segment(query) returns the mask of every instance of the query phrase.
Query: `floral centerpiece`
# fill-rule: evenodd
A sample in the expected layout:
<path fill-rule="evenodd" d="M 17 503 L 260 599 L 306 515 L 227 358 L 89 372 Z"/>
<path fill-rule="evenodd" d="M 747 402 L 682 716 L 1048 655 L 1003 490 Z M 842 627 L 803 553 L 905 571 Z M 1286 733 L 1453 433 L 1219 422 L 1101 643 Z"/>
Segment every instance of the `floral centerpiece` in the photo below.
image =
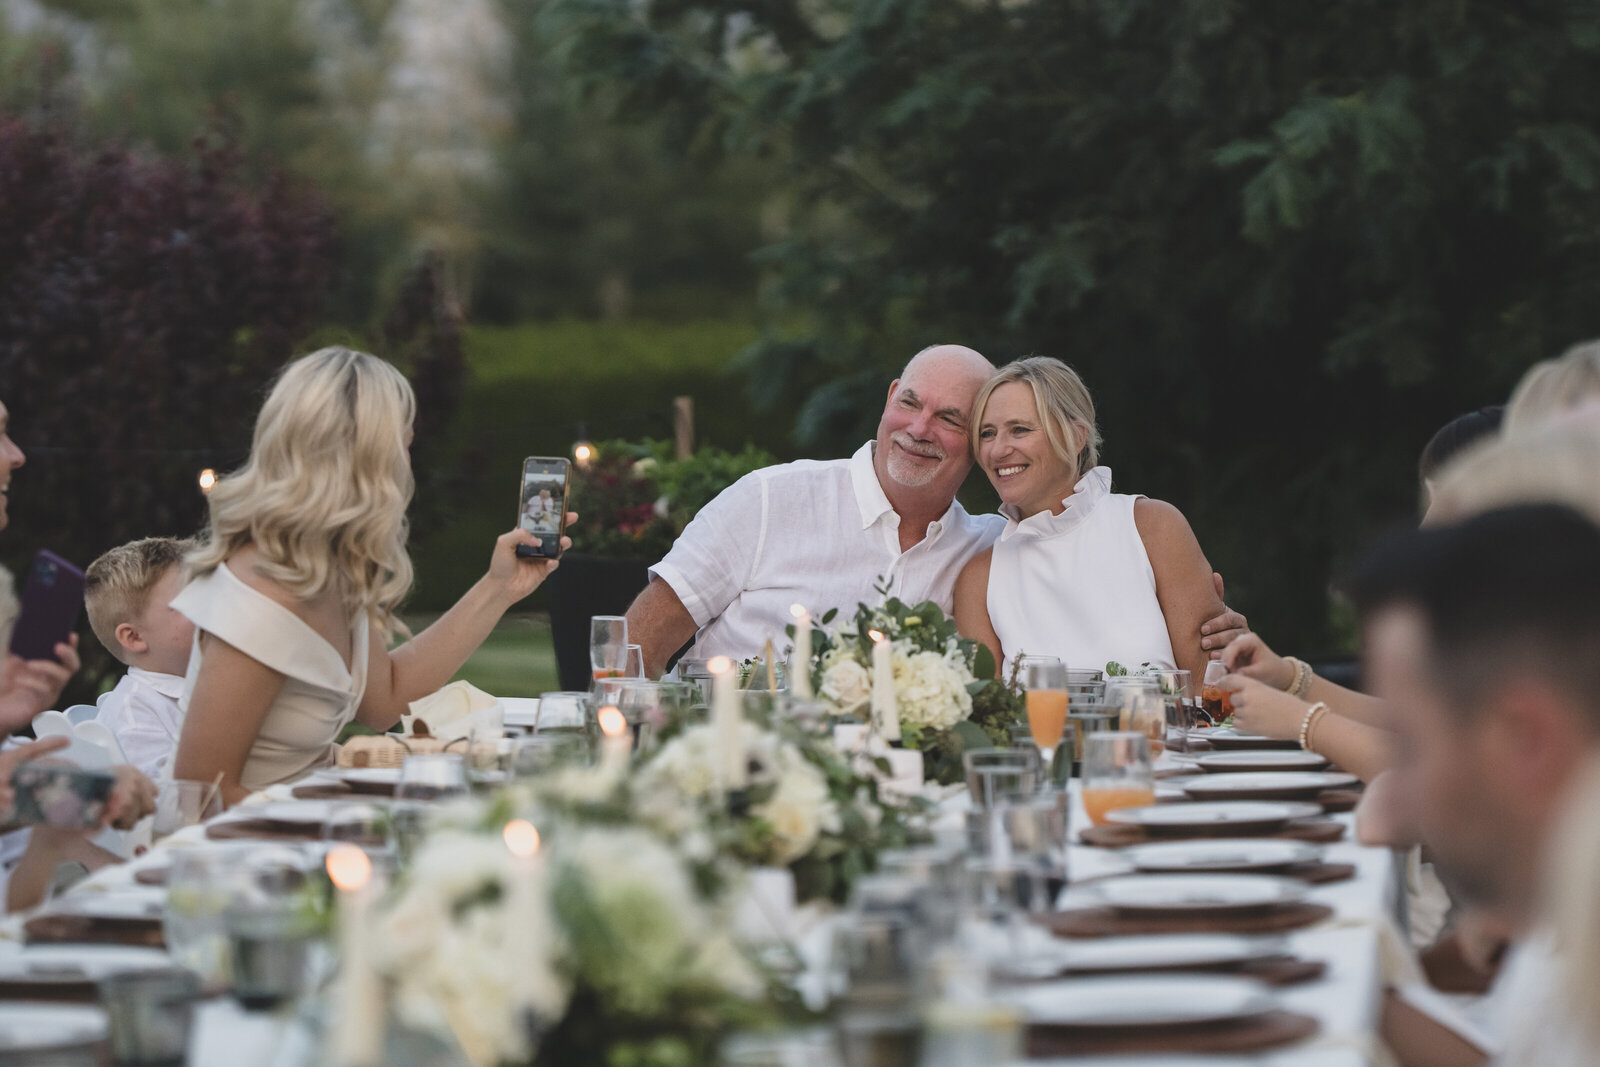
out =
<path fill-rule="evenodd" d="M 667 1067 L 712 1061 L 715 1045 L 730 1027 L 767 1015 L 773 1002 L 769 978 L 729 936 L 727 882 L 707 879 L 673 842 L 643 826 L 538 815 L 544 834 L 535 862 L 514 859 L 500 833 L 515 813 L 536 811 L 528 795 L 511 790 L 490 801 L 471 801 L 434 826 L 379 911 L 374 936 L 378 969 L 388 980 L 396 1013 L 408 1026 L 450 1037 L 473 1064 L 623 1064 Z M 600 771 L 582 771 L 594 797 L 604 796 L 618 784 Z"/>
<path fill-rule="evenodd" d="M 891 659 L 901 736 L 885 740 L 924 752 L 926 775 L 944 784 L 962 780 L 962 754 L 970 748 L 1010 745 L 1010 727 L 1023 721 L 1021 700 L 1013 688 L 996 678 L 996 661 L 986 645 L 959 635 L 954 622 L 932 601 L 909 607 L 897 598 L 888 597 L 879 605 L 860 604 L 852 620 L 830 629 L 838 610 L 830 610 L 820 620 L 822 627 L 813 635 L 812 680 L 814 691 L 842 717 L 865 718 L 873 696 L 873 631 L 880 633 L 891 643 Z"/>
<path fill-rule="evenodd" d="M 914 833 L 912 822 L 926 804 L 917 800 L 892 800 L 880 793 L 877 778 L 862 773 L 823 736 L 807 725 L 773 716 L 766 722 L 742 720 L 738 743 L 743 750 L 748 782 L 737 794 L 726 795 L 718 788 L 717 773 L 721 741 L 709 724 L 685 725 L 667 732 L 670 738 L 645 760 L 629 783 L 634 816 L 673 838 L 697 855 L 710 849 L 743 865 L 788 868 L 794 875 L 797 901 L 828 900 L 843 903 L 857 877 L 874 869 L 879 851 L 908 844 Z"/>

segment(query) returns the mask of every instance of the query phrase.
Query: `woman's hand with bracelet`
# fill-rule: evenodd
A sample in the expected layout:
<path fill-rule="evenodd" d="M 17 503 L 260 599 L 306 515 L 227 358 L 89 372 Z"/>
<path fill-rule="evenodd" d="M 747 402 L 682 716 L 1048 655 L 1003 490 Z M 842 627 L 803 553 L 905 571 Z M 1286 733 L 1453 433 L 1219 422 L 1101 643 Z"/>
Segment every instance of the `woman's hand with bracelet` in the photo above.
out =
<path fill-rule="evenodd" d="M 1221 661 L 1231 673 L 1260 681 L 1278 690 L 1288 691 L 1296 681 L 1296 664 L 1290 658 L 1279 656 L 1254 632 L 1247 632 L 1234 639 L 1223 649 Z"/>
<path fill-rule="evenodd" d="M 1231 692 L 1234 725 L 1241 731 L 1260 734 L 1280 740 L 1298 740 L 1303 723 L 1311 704 L 1242 673 L 1234 673 L 1223 678 L 1219 685 Z"/>

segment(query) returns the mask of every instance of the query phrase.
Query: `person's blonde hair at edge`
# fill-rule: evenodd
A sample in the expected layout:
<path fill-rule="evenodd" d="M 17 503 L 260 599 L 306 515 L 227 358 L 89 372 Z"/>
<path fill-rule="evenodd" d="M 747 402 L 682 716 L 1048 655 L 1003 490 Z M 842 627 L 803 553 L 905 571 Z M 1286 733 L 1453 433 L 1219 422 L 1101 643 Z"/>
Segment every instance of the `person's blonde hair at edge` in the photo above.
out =
<path fill-rule="evenodd" d="M 1522 504 L 1553 503 L 1570 506 L 1598 525 L 1600 520 L 1600 414 L 1568 416 L 1536 426 L 1517 436 L 1493 439 L 1468 450 L 1445 467 L 1436 479 L 1424 526 L 1459 521 L 1489 510 Z"/>
<path fill-rule="evenodd" d="M 1098 448 L 1102 442 L 1089 390 L 1075 371 L 1060 360 L 1051 357 L 1031 356 L 1006 364 L 981 387 L 974 404 L 969 434 L 972 451 L 977 456 L 982 418 L 991 395 L 999 386 L 1020 381 L 1030 387 L 1044 429 L 1055 453 L 1075 471 L 1074 481 L 1080 479 L 1098 464 Z"/>
<path fill-rule="evenodd" d="M 241 547 L 254 542 L 259 555 L 258 571 L 301 599 L 311 599 L 331 590 L 352 612 L 365 610 L 386 636 L 407 630 L 394 613 L 412 585 L 413 570 L 406 548 L 408 530 L 407 509 L 414 487 L 407 446 L 416 406 L 411 386 L 396 368 L 375 356 L 341 347 L 326 347 L 285 366 L 258 414 L 250 456 L 244 466 L 218 480 L 208 495 L 209 526 L 202 544 L 188 558 L 193 576 L 207 575 Z"/>
<path fill-rule="evenodd" d="M 1524 433 L 1562 413 L 1590 401 L 1600 401 L 1600 341 L 1590 341 L 1572 347 L 1558 357 L 1537 363 L 1525 373 L 1513 391 L 1505 413 L 1502 433 L 1509 436 Z"/>

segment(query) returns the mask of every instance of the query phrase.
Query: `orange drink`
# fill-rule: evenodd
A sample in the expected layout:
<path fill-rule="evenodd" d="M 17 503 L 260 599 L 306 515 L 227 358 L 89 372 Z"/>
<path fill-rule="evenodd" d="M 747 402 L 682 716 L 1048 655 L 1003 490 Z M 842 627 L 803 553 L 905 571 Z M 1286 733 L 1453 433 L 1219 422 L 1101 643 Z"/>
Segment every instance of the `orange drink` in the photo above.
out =
<path fill-rule="evenodd" d="M 607 678 L 618 678 L 623 677 L 623 670 L 619 668 L 604 668 L 600 669 L 594 669 L 592 673 L 595 680 L 599 680 Z"/>
<path fill-rule="evenodd" d="M 1068 696 L 1066 690 L 1028 690 L 1025 696 L 1029 725 L 1033 741 L 1042 749 L 1053 749 L 1060 744 L 1067 716 Z"/>
<path fill-rule="evenodd" d="M 1086 787 L 1083 791 L 1082 800 L 1092 823 L 1098 826 L 1107 824 L 1107 814 L 1111 811 L 1123 808 L 1147 806 L 1154 804 L 1154 788 L 1120 787 Z"/>

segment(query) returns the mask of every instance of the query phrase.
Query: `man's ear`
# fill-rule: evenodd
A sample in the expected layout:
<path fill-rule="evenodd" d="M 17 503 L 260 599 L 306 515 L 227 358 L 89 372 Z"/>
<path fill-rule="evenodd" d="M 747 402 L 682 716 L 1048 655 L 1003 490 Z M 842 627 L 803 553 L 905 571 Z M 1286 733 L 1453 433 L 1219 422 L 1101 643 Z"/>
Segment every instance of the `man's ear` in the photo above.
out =
<path fill-rule="evenodd" d="M 1485 713 L 1492 717 L 1485 734 L 1493 752 L 1521 796 L 1533 796 L 1549 793 L 1565 781 L 1588 749 L 1591 739 L 1585 728 L 1583 714 L 1566 693 L 1535 679 L 1522 679 L 1505 686 Z"/>
<path fill-rule="evenodd" d="M 892 399 L 900 387 L 901 380 L 897 378 L 890 383 L 886 398 L 886 403 Z"/>
<path fill-rule="evenodd" d="M 136 627 L 127 621 L 117 625 L 114 631 L 114 635 L 120 645 L 128 652 L 137 654 L 148 651 L 149 646 Z"/>

